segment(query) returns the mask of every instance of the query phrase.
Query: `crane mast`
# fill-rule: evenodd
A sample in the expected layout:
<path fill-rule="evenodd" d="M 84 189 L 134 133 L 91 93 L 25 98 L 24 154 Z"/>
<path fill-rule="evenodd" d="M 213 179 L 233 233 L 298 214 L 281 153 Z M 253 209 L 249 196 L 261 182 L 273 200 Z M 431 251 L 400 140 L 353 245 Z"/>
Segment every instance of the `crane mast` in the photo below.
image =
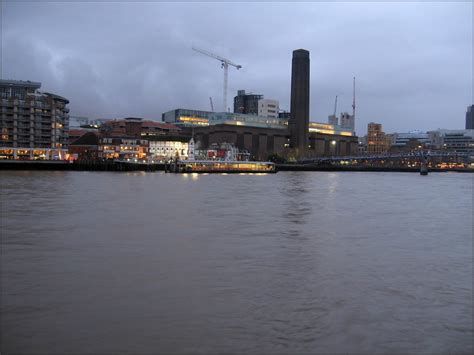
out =
<path fill-rule="evenodd" d="M 212 97 L 209 97 L 210 101 L 211 111 L 214 112 L 214 108 L 213 104 Z"/>
<path fill-rule="evenodd" d="M 355 122 L 355 110 L 356 106 L 355 101 L 355 76 L 353 79 L 353 100 L 352 107 L 353 111 L 352 112 L 353 119 Z"/>
<path fill-rule="evenodd" d="M 234 66 L 237 70 L 241 68 L 242 68 L 242 66 L 234 63 L 231 61 L 227 59 L 205 50 L 194 47 L 192 47 L 193 50 L 210 57 L 220 61 L 222 66 L 220 67 L 224 69 L 223 102 L 223 111 L 226 112 L 227 110 L 227 97 L 228 77 L 228 71 L 229 65 Z"/>

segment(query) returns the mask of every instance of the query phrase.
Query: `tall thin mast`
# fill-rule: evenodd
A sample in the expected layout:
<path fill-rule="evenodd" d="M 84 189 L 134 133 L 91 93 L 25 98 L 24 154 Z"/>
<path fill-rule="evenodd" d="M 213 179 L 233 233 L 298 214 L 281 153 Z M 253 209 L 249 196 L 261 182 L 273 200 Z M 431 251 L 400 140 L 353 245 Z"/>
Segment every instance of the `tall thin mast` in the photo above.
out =
<path fill-rule="evenodd" d="M 353 120 L 355 120 L 355 110 L 356 106 L 355 99 L 355 76 L 353 79 L 353 100 L 352 107 L 353 111 L 352 112 Z"/>

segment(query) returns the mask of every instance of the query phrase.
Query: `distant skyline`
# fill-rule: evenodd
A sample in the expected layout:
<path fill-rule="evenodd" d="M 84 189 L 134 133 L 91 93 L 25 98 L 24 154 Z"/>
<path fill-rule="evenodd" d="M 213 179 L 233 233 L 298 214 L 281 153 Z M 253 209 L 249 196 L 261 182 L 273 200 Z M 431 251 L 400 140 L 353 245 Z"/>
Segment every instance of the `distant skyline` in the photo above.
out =
<path fill-rule="evenodd" d="M 464 129 L 466 108 L 473 103 L 472 43 L 473 39 L 473 10 L 470 2 L 345 3 L 341 2 L 291 3 L 181 2 L 175 3 L 153 2 L 61 2 L 55 3 L 1 2 L 1 79 L 40 81 L 43 89 L 67 97 L 70 101 L 70 114 L 95 118 L 118 118 L 132 116 L 160 120 L 163 112 L 178 108 L 210 110 L 209 96 L 213 98 L 215 108 L 222 108 L 223 72 L 218 61 L 193 51 L 193 45 L 215 53 L 243 66 L 239 71 L 229 67 L 228 105 L 232 111 L 233 98 L 239 89 L 261 94 L 266 98 L 279 100 L 281 109 L 290 109 L 290 83 L 292 50 L 302 48 L 309 50 L 311 63 L 311 89 L 310 121 L 326 122 L 334 108 L 334 97 L 338 95 L 338 112 L 352 112 L 352 78 L 356 76 L 356 133 L 364 136 L 370 121 L 382 123 L 385 133 L 443 128 Z"/>

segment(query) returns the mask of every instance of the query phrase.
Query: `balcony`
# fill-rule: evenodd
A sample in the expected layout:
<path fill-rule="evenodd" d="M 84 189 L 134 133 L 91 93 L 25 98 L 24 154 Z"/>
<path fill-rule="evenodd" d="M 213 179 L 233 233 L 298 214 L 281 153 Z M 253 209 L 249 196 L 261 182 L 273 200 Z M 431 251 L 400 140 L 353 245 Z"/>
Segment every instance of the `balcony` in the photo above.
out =
<path fill-rule="evenodd" d="M 2 99 L 2 106 L 9 107 L 13 107 L 13 102 L 9 101 L 11 100 L 6 99 Z"/>
<path fill-rule="evenodd" d="M 35 139 L 35 142 L 40 143 L 47 144 L 51 144 L 51 140 L 50 139 L 46 139 L 42 138 L 43 139 Z"/>

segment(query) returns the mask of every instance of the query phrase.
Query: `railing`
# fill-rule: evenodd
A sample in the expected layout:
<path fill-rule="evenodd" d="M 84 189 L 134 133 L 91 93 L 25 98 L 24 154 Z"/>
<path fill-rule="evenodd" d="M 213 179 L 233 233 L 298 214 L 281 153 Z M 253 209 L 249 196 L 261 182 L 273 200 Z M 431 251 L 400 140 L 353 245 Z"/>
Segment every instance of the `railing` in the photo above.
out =
<path fill-rule="evenodd" d="M 412 158 L 449 157 L 457 157 L 455 156 L 465 157 L 470 154 L 467 152 L 431 152 L 429 153 L 406 153 L 390 154 L 368 155 L 344 156 L 319 157 L 315 158 L 304 159 L 299 162 L 304 163 L 308 163 L 322 161 L 329 161 L 352 160 L 370 160 L 389 159 Z"/>

